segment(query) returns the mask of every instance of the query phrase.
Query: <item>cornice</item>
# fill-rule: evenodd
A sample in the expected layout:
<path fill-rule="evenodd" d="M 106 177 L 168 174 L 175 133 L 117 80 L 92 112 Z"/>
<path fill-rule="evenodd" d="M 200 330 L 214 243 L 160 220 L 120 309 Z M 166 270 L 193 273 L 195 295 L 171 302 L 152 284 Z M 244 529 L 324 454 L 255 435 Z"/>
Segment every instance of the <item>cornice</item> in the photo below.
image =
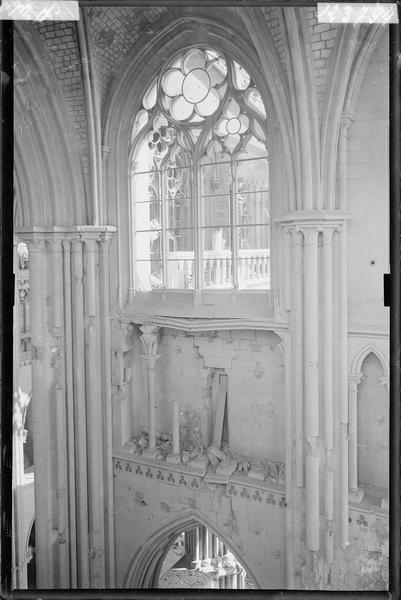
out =
<path fill-rule="evenodd" d="M 89 233 L 115 233 L 118 227 L 107 225 L 102 226 L 98 225 L 77 225 L 75 226 L 39 226 L 21 227 L 15 230 L 15 235 L 44 234 L 66 234 Z"/>
<path fill-rule="evenodd" d="M 288 225 L 292 224 L 300 226 L 304 224 L 310 226 L 310 225 L 323 226 L 328 223 L 333 224 L 339 224 L 351 218 L 350 216 L 342 211 L 338 210 L 298 210 L 300 211 L 295 211 L 274 219 L 274 222 L 280 224 Z"/>
<path fill-rule="evenodd" d="M 123 322 L 133 323 L 137 325 L 151 325 L 170 328 L 188 332 L 196 332 L 222 330 L 238 330 L 242 329 L 255 330 L 262 330 L 280 332 L 285 332 L 289 329 L 284 325 L 277 325 L 271 320 L 256 320 L 240 318 L 225 319 L 189 318 L 154 316 L 146 317 L 138 315 L 122 315 L 117 319 Z"/>

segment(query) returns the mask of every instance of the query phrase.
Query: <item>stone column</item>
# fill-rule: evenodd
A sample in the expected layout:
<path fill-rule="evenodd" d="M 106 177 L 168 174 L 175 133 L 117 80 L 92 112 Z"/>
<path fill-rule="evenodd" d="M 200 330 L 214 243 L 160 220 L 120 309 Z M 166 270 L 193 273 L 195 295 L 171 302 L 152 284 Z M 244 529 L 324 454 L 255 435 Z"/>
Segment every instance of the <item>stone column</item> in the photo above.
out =
<path fill-rule="evenodd" d="M 72 240 L 72 328 L 73 354 L 73 382 L 75 446 L 76 518 L 77 546 L 77 563 L 78 567 L 77 584 L 79 588 L 89 588 L 89 545 L 88 522 L 88 492 L 87 469 L 87 447 L 86 442 L 87 438 L 86 409 L 85 368 L 85 333 L 84 310 L 83 273 L 83 245 L 82 240 L 78 237 Z"/>
<path fill-rule="evenodd" d="M 180 453 L 179 425 L 179 403 L 178 399 L 173 401 L 172 422 L 172 431 L 173 453 L 175 455 L 179 455 Z"/>
<path fill-rule="evenodd" d="M 111 422 L 109 397 L 111 348 L 107 327 L 109 317 L 108 274 L 99 271 L 102 235 L 108 242 L 115 228 L 79 226 L 66 229 L 51 227 L 32 232 L 19 231 L 20 237 L 28 242 L 30 251 L 31 305 L 33 439 L 34 445 L 37 570 L 38 588 L 102 587 L 114 581 L 114 545 L 112 529 L 111 452 L 110 430 Z M 105 561 L 105 524 L 108 528 L 108 562 Z M 104 451 L 105 439 L 108 445 L 108 453 Z M 105 479 L 108 487 L 105 493 Z"/>
<path fill-rule="evenodd" d="M 328 564 L 332 564 L 334 548 L 333 528 L 334 508 L 334 488 L 333 443 L 334 430 L 333 425 L 333 271 L 332 248 L 333 235 L 336 225 L 327 224 L 322 226 L 322 239 L 323 243 L 322 256 L 322 332 L 323 366 L 323 405 L 324 439 L 325 450 L 324 487 L 325 533 L 325 557 Z"/>
<path fill-rule="evenodd" d="M 305 437 L 307 446 L 306 453 L 306 545 L 309 550 L 315 552 L 319 550 L 320 509 L 319 504 L 320 485 L 319 476 L 319 389 L 318 366 L 318 331 L 319 323 L 318 316 L 319 312 L 318 299 L 318 227 L 314 223 L 302 226 L 304 237 L 304 259 L 303 264 L 304 286 L 304 349 Z"/>
<path fill-rule="evenodd" d="M 84 306 L 85 314 L 85 359 L 86 369 L 85 378 L 86 388 L 87 450 L 89 537 L 90 569 L 90 582 L 92 588 L 104 588 L 105 584 L 104 542 L 104 511 L 103 458 L 103 425 L 101 383 L 100 333 L 99 328 L 99 271 L 98 267 L 99 253 L 99 233 L 84 233 L 84 282 L 85 302 Z"/>
<path fill-rule="evenodd" d="M 348 460 L 348 429 L 349 425 L 348 404 L 348 272 L 347 249 L 347 225 L 344 221 L 339 232 L 339 259 L 338 304 L 339 319 L 338 336 L 338 370 L 339 374 L 338 393 L 339 437 L 339 487 L 340 491 L 339 514 L 340 545 L 344 550 L 349 544 L 349 526 L 348 522 L 349 512 L 349 483 Z"/>
<path fill-rule="evenodd" d="M 114 499 L 112 453 L 112 396 L 111 373 L 111 333 L 110 310 L 109 250 L 113 235 L 109 230 L 100 234 L 100 269 L 101 327 L 103 335 L 103 340 L 101 345 L 102 359 L 102 382 L 104 425 L 104 486 L 106 522 L 105 527 L 105 542 L 107 567 L 105 585 L 111 588 L 115 587 L 115 553 L 114 530 Z"/>
<path fill-rule="evenodd" d="M 344 111 L 341 117 L 338 144 L 338 183 L 339 187 L 338 192 L 338 208 L 343 211 L 347 210 L 347 140 L 348 130 L 353 120 L 353 116 L 349 111 Z"/>
<path fill-rule="evenodd" d="M 361 381 L 362 374 L 357 374 L 348 376 L 349 386 L 349 464 L 349 484 L 350 492 L 358 492 L 358 468 L 357 443 L 358 445 L 357 433 L 358 417 L 357 404 L 358 386 Z"/>
<path fill-rule="evenodd" d="M 20 291 L 25 294 L 25 290 L 19 289 L 18 268 L 17 240 L 14 239 L 14 263 L 15 285 L 14 296 L 15 300 L 14 309 L 13 336 L 13 436 L 12 452 L 13 454 L 12 491 L 13 538 L 12 559 L 12 589 L 27 589 L 26 550 L 24 536 L 25 525 L 24 518 L 23 495 L 23 487 L 25 482 L 24 469 L 24 454 L 23 450 L 24 438 L 24 414 L 26 410 L 28 399 L 19 386 L 20 342 L 19 307 L 21 301 Z"/>
<path fill-rule="evenodd" d="M 344 220 L 339 233 L 339 275 L 337 284 L 339 321 L 338 352 L 339 376 L 338 389 L 339 419 L 339 485 L 340 491 L 339 514 L 339 533 L 341 547 L 345 549 L 349 544 L 349 528 L 348 524 L 349 508 L 349 483 L 348 460 L 348 428 L 349 424 L 348 405 L 348 271 L 347 248 L 347 225 Z M 347 211 L 347 131 L 352 122 L 353 117 L 350 112 L 344 111 L 341 118 L 338 151 L 338 208 L 343 211 Z"/>
<path fill-rule="evenodd" d="M 35 522 L 36 538 L 35 543 L 37 588 L 57 588 L 57 562 L 58 556 L 57 537 L 57 529 L 49 527 L 49 523 L 54 523 L 56 514 L 54 505 L 56 487 L 54 458 L 56 454 L 55 437 L 56 417 L 53 398 L 52 342 L 49 330 L 51 321 L 51 268 L 48 241 L 46 233 L 37 232 L 21 236 L 28 244 L 30 260 L 31 316 L 32 374 L 32 428 L 35 474 Z"/>
<path fill-rule="evenodd" d="M 71 241 L 66 237 L 62 240 L 63 256 L 63 284 L 64 306 L 64 332 L 65 348 L 64 352 L 65 362 L 65 384 L 66 418 L 67 451 L 66 455 L 68 467 L 68 507 L 69 529 L 69 552 L 70 574 L 70 584 L 71 588 L 77 588 L 77 539 L 76 514 L 75 451 L 74 401 L 73 378 L 73 353 L 72 330 L 72 289 L 71 266 Z"/>
<path fill-rule="evenodd" d="M 51 255 L 51 262 L 50 269 L 52 286 L 51 291 L 50 329 L 52 333 L 51 364 L 53 371 L 53 394 L 56 441 L 55 448 L 55 459 L 56 475 L 55 479 L 56 491 L 56 503 L 58 546 L 58 587 L 64 589 L 70 587 L 68 539 L 68 507 L 67 488 L 68 484 L 67 465 L 67 450 L 65 388 L 64 357 L 64 329 L 62 305 L 63 293 L 63 271 L 62 242 L 63 234 L 53 233 L 48 235 L 48 242 Z"/>
<path fill-rule="evenodd" d="M 293 297 L 291 323 L 293 346 L 293 363 L 294 383 L 293 388 L 294 392 L 295 446 L 295 480 L 298 487 L 304 487 L 304 427 L 303 368 L 303 319 L 302 310 L 303 304 L 302 285 L 302 234 L 298 229 L 293 229 L 292 234 L 293 256 Z"/>
<path fill-rule="evenodd" d="M 145 352 L 142 356 L 144 358 L 147 372 L 148 412 L 149 446 L 142 455 L 146 458 L 155 458 L 156 452 L 156 402 L 157 402 L 155 390 L 155 367 L 156 361 L 161 355 L 157 353 L 158 347 L 158 342 L 159 326 L 151 325 L 143 325 L 139 327 L 142 334 L 140 338 Z"/>

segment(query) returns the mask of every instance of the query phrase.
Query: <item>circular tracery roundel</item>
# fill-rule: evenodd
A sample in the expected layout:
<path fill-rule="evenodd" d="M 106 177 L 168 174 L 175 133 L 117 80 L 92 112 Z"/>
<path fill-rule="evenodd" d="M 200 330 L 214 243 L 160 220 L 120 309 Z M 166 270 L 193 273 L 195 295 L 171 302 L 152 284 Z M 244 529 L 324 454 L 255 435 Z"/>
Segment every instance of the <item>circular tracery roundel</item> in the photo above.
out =
<path fill-rule="evenodd" d="M 154 148 L 156 164 L 159 164 L 178 148 L 191 154 L 196 147 L 200 158 L 205 152 L 210 155 L 210 144 L 215 150 L 220 147 L 219 153 L 233 154 L 242 151 L 251 139 L 263 145 L 266 141 L 265 125 L 266 113 L 263 101 L 249 74 L 239 63 L 220 52 L 210 48 L 191 48 L 169 61 L 159 76 L 153 81 L 144 94 L 142 106 L 134 123 L 133 142 L 141 131 L 145 131 L 150 149 Z M 168 133 L 167 137 L 161 128 L 161 122 Z"/>
<path fill-rule="evenodd" d="M 225 59 L 212 51 L 196 49 L 191 49 L 185 53 L 179 61 L 175 61 L 166 71 L 161 79 L 161 89 L 165 96 L 162 100 L 162 105 L 176 121 L 201 120 L 214 114 L 218 108 L 226 90 L 224 83 L 227 77 L 227 65 Z"/>

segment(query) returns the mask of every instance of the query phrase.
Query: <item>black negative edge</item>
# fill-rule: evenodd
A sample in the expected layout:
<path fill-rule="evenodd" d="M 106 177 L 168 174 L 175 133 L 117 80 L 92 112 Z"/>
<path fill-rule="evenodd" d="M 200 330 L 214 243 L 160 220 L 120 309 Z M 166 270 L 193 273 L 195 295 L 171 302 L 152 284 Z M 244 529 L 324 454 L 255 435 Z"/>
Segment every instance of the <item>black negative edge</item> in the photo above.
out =
<path fill-rule="evenodd" d="M 13 261 L 13 148 L 14 144 L 13 133 L 13 37 L 14 25 L 13 21 L 3 21 L 1 39 L 2 65 L 1 82 L 2 91 L 1 118 L 1 212 L 0 250 L 1 256 L 1 325 L 0 341 L 1 363 L 1 489 L 0 497 L 1 515 L 1 569 L 0 588 L 4 594 L 11 590 L 12 534 L 12 442 L 13 420 L 13 370 L 12 366 L 13 348 L 13 300 L 14 292 Z"/>

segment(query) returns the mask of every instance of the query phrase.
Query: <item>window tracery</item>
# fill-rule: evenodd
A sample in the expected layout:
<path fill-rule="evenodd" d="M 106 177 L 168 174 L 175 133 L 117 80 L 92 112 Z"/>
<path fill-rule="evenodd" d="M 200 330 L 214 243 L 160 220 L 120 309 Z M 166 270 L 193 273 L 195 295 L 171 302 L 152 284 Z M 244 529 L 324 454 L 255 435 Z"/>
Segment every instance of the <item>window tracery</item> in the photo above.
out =
<path fill-rule="evenodd" d="M 133 124 L 131 155 L 131 192 L 134 205 L 133 224 L 135 239 L 136 289 L 145 291 L 156 288 L 269 289 L 269 177 L 267 151 L 266 111 L 260 94 L 247 71 L 235 61 L 214 49 L 197 47 L 188 50 L 170 60 L 144 93 L 142 104 Z"/>

